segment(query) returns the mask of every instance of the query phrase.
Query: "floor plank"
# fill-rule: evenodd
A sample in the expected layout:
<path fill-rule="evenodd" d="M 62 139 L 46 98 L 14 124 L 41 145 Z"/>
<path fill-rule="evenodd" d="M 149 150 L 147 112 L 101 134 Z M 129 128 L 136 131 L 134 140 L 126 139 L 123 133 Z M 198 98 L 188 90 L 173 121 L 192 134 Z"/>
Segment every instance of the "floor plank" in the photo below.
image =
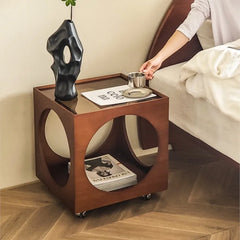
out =
<path fill-rule="evenodd" d="M 160 212 L 152 212 L 125 220 L 121 222 L 134 224 L 139 225 L 143 225 L 147 227 L 153 226 L 154 227 L 158 227 L 167 229 L 182 230 L 189 232 L 201 233 L 205 235 L 211 234 L 218 231 L 223 231 L 230 228 L 234 227 L 237 223 L 233 221 L 226 221 L 215 219 L 203 218 L 197 217 L 190 215 L 182 215 L 172 214 Z"/>
<path fill-rule="evenodd" d="M 61 206 L 57 205 L 49 205 L 47 206 L 41 207 L 36 210 L 19 230 L 17 234 L 12 238 L 15 240 L 20 240 L 24 239 L 39 240 L 44 238 L 44 237 L 54 224 L 61 214 L 63 210 Z"/>
<path fill-rule="evenodd" d="M 175 239 L 184 240 L 196 239 L 202 236 L 203 236 L 203 234 L 195 232 L 189 232 L 182 230 L 175 229 L 169 228 L 165 228 L 142 224 L 135 224 L 131 223 L 131 219 L 127 222 L 121 222 L 121 221 L 116 223 L 110 224 L 97 228 L 92 229 L 87 232 L 97 234 L 100 236 L 105 237 L 118 236 L 123 239 L 129 239 L 138 240 L 145 239 L 154 240 L 158 239 L 171 240 Z"/>

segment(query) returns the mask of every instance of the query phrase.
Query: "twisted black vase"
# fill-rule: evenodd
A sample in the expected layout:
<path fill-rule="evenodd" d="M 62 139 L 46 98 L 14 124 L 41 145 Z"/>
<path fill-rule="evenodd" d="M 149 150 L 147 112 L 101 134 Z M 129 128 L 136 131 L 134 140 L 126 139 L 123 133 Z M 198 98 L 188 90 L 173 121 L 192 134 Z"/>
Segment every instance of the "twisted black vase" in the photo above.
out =
<path fill-rule="evenodd" d="M 77 93 L 75 85 L 75 82 L 80 72 L 81 65 L 83 52 L 83 48 L 80 40 L 79 40 L 77 32 L 74 23 L 70 20 L 65 20 L 59 28 L 54 34 L 50 36 L 47 42 L 47 49 L 49 53 L 53 56 L 54 62 L 51 67 L 54 73 L 55 77 L 56 84 L 55 91 L 55 95 L 56 99 L 60 100 L 65 101 L 71 100 L 77 97 Z M 64 47 L 68 46 L 70 53 L 70 60 L 67 64 L 64 59 Z"/>

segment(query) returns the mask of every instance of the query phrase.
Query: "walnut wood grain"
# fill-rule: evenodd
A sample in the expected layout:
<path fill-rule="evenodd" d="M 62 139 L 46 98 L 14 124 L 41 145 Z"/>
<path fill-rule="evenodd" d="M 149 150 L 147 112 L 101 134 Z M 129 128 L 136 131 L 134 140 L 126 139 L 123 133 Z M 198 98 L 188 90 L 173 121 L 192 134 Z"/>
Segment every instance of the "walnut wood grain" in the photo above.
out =
<path fill-rule="evenodd" d="M 134 198 L 150 193 L 161 191 L 167 188 L 168 175 L 168 97 L 156 92 L 157 96 L 146 101 L 139 102 L 137 101 L 129 103 L 112 106 L 100 107 L 84 98 L 79 94 L 76 102 L 61 102 L 55 101 L 53 86 L 34 88 L 35 139 L 36 163 L 36 173 L 39 179 L 47 185 L 51 192 L 55 195 L 74 213 L 78 213 Z M 89 181 L 86 175 L 84 161 L 87 148 L 90 141 L 99 128 L 113 119 L 112 131 L 102 146 L 90 157 L 93 157 L 108 153 L 111 154 L 137 174 L 138 183 L 134 186 L 110 192 L 102 191 L 94 187 Z M 158 146 L 159 150 L 154 165 L 150 168 L 141 163 L 137 158 L 129 142 L 126 130 L 125 115 L 137 115 L 151 123 L 157 133 Z M 45 123 L 50 110 L 54 110 L 62 122 L 67 136 L 70 152 L 70 159 L 59 156 L 51 150 L 47 143 L 45 135 Z M 115 75 L 93 78 L 81 81 L 76 84 L 79 92 L 113 86 L 126 84 L 125 76 L 119 74 Z M 67 162 L 70 160 L 71 164 L 71 170 L 68 175 Z"/>

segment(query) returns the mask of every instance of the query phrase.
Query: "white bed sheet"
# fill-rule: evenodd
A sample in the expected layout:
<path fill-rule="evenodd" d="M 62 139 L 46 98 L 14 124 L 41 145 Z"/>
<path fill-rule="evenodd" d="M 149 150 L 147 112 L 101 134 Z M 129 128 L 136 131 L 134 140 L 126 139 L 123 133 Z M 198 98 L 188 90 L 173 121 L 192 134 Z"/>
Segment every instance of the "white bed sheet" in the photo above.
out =
<path fill-rule="evenodd" d="M 236 162 L 240 163 L 240 122 L 232 119 L 221 112 L 211 104 L 202 99 L 195 98 L 186 92 L 184 85 L 180 81 L 179 74 L 180 76 L 181 67 L 184 63 L 180 63 L 160 70 L 155 73 L 153 80 L 150 81 L 150 87 L 168 96 L 170 104 L 169 111 L 169 118 L 171 122 L 187 132 L 203 141 L 215 149 L 236 161 Z"/>

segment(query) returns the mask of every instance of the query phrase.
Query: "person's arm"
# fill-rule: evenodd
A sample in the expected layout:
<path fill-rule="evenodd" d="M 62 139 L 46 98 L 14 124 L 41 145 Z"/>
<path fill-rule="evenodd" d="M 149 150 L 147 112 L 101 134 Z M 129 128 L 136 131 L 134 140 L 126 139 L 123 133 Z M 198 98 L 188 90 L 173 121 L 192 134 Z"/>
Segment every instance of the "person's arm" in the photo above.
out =
<path fill-rule="evenodd" d="M 177 30 L 169 39 L 162 49 L 151 59 L 146 62 L 141 66 L 140 71 L 141 72 L 145 73 L 146 79 L 150 80 L 151 79 L 153 78 L 153 75 L 155 71 L 159 69 L 163 61 L 165 60 L 174 53 L 186 44 L 189 40 L 183 33 Z"/>
<path fill-rule="evenodd" d="M 153 73 L 160 68 L 162 62 L 182 47 L 193 37 L 205 19 L 210 17 L 210 9 L 209 0 L 195 0 L 191 5 L 191 10 L 187 17 L 184 21 L 170 38 L 163 48 L 159 51 L 155 57 L 146 62 L 141 66 L 140 71 L 145 73 L 146 78 L 150 80 L 153 78 Z"/>

